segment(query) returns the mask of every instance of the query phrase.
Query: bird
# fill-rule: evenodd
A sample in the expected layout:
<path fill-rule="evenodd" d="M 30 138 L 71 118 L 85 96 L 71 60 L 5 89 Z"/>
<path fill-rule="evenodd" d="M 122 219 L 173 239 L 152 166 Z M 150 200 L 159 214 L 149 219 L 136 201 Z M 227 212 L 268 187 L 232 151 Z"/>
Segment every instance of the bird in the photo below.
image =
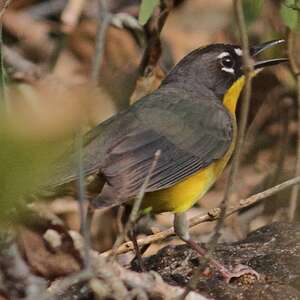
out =
<path fill-rule="evenodd" d="M 131 106 L 98 125 L 83 136 L 83 150 L 82 165 L 84 176 L 96 175 L 99 183 L 99 195 L 91 201 L 94 207 L 111 207 L 132 202 L 139 192 L 156 157 L 156 164 L 149 178 L 141 208 L 155 213 L 170 212 L 174 213 L 174 228 L 176 235 L 201 255 L 205 255 L 205 250 L 192 240 L 189 233 L 186 211 L 205 195 L 223 171 L 234 151 L 237 139 L 236 106 L 245 82 L 245 73 L 243 63 L 243 49 L 237 45 L 217 43 L 198 48 L 188 54 L 173 67 L 162 82 L 158 89 L 143 97 Z M 78 163 L 74 145 L 63 159 L 58 162 L 54 172 L 52 186 L 60 186 L 78 180 Z M 288 60 L 285 58 L 276 58 L 265 60 L 256 60 L 257 55 L 267 49 L 284 42 L 284 40 L 272 40 L 249 48 L 250 55 L 253 60 L 253 76 L 266 67 L 276 65 Z M 236 276 L 212 257 L 209 262 L 219 269 L 226 280 Z"/>

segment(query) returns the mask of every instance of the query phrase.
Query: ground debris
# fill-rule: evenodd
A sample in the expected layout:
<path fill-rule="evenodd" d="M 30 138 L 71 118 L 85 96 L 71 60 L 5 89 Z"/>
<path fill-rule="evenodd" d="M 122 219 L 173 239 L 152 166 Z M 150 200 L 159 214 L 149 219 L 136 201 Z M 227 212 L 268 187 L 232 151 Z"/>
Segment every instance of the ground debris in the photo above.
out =
<path fill-rule="evenodd" d="M 261 275 L 259 280 L 247 285 L 242 279 L 237 280 L 229 285 L 224 282 L 217 272 L 210 270 L 209 274 L 205 276 L 200 273 L 196 290 L 216 299 L 240 300 L 245 299 L 249 300 L 253 299 L 300 299 L 300 272 L 299 268 L 300 260 L 300 223 L 291 224 L 282 222 L 283 223 L 275 223 L 261 228 L 249 234 L 244 240 L 229 244 L 219 244 L 216 248 L 214 255 L 227 266 L 233 266 L 239 264 L 244 264 L 250 266 Z M 190 279 L 196 269 L 205 270 L 205 266 L 202 259 L 201 261 L 195 252 L 186 245 L 180 245 L 176 246 L 167 246 L 160 250 L 157 254 L 144 259 L 144 263 L 147 270 L 152 270 L 158 272 L 167 283 L 174 285 L 187 286 Z M 133 262 L 133 269 L 136 269 L 136 262 Z"/>

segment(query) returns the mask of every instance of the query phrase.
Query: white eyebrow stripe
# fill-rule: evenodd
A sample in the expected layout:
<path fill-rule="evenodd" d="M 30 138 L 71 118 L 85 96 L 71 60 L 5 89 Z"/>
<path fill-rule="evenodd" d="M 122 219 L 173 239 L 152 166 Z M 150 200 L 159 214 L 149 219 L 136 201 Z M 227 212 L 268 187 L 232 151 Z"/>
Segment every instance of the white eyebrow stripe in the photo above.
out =
<path fill-rule="evenodd" d="M 228 52 L 223 52 L 216 57 L 220 59 L 227 56 L 230 56 L 230 53 Z"/>
<path fill-rule="evenodd" d="M 238 56 L 242 56 L 242 50 L 239 48 L 235 48 L 234 50 L 235 52 Z"/>
<path fill-rule="evenodd" d="M 224 67 L 220 70 L 222 70 L 228 73 L 235 74 L 235 72 L 233 68 L 228 68 Z"/>

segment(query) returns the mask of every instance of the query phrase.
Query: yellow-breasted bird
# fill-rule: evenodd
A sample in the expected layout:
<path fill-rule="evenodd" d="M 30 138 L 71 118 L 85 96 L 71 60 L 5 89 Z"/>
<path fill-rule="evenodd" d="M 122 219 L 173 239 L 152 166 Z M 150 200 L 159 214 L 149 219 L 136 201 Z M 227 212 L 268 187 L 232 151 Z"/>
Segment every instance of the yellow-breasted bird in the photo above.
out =
<path fill-rule="evenodd" d="M 169 73 L 156 91 L 142 98 L 132 106 L 98 125 L 84 136 L 83 167 L 85 176 L 96 173 L 105 180 L 98 198 L 93 204 L 97 207 L 110 207 L 129 202 L 136 197 L 142 186 L 148 173 L 156 152 L 160 149 L 160 155 L 147 186 L 142 206 L 156 213 L 170 211 L 175 213 L 174 224 L 175 231 L 180 238 L 192 246 L 202 256 L 205 251 L 190 239 L 185 212 L 199 199 L 205 194 L 225 168 L 234 150 L 237 133 L 237 126 L 235 114 L 236 104 L 245 81 L 243 73 L 242 50 L 239 46 L 227 44 L 213 44 L 195 50 L 183 58 Z M 77 179 L 77 156 L 72 154 L 58 163 L 53 185 L 61 185 Z M 250 48 L 250 53 L 253 58 L 262 51 L 284 41 L 276 40 Z M 255 73 L 264 67 L 287 61 L 283 58 L 254 62 Z M 235 276 L 214 260 L 210 262 L 219 268 L 225 277 Z"/>

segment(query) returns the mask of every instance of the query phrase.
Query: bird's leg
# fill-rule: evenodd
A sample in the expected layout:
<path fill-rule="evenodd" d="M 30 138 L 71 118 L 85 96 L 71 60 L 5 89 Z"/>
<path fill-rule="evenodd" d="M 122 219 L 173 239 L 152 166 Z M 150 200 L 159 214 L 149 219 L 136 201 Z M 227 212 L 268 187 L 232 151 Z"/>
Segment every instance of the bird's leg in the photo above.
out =
<path fill-rule="evenodd" d="M 201 256 L 206 258 L 209 264 L 217 269 L 224 278 L 228 284 L 232 279 L 240 277 L 247 274 L 251 275 L 259 279 L 259 274 L 255 271 L 249 267 L 244 265 L 239 265 L 231 271 L 218 261 L 210 256 L 205 249 L 203 249 L 200 245 L 190 238 L 189 231 L 188 221 L 185 212 L 181 213 L 176 213 L 174 219 L 174 228 L 175 232 L 179 238 L 185 242 L 195 251 Z"/>
<path fill-rule="evenodd" d="M 136 257 L 138 261 L 139 267 L 141 272 L 146 272 L 146 268 L 142 258 L 142 252 L 139 247 L 138 245 L 136 232 L 134 227 L 129 230 L 128 235 L 133 244 Z"/>

